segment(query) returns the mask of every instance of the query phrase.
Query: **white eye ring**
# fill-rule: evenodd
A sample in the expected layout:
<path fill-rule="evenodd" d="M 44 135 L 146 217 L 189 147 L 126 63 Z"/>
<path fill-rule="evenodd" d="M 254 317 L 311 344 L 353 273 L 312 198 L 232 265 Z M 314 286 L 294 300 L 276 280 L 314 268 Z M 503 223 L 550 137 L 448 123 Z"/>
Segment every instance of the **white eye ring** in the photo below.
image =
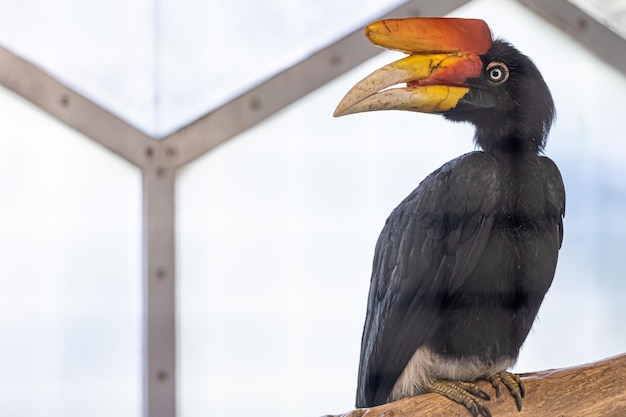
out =
<path fill-rule="evenodd" d="M 503 63 L 494 61 L 489 64 L 486 69 L 487 76 L 489 81 L 494 84 L 499 84 L 503 83 L 508 80 L 509 76 L 509 70 L 507 66 Z"/>

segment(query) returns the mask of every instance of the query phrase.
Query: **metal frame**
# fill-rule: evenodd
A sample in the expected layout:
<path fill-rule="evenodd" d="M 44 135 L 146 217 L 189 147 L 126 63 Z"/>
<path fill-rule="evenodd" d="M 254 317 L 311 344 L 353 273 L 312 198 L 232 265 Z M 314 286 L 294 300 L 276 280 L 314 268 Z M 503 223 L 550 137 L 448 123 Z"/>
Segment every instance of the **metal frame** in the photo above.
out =
<path fill-rule="evenodd" d="M 626 43 L 621 36 L 604 25 L 594 17 L 567 0 L 517 0 L 570 35 L 599 57 L 624 73 L 626 73 Z"/>
<path fill-rule="evenodd" d="M 67 87 L 37 67 L 0 46 L 0 84 L 17 93 L 63 122 L 140 168 L 143 176 L 144 238 L 144 417 L 172 417 L 176 415 L 176 337 L 175 188 L 177 169 L 275 113 L 286 106 L 380 52 L 365 41 L 360 29 L 276 75 L 253 89 L 161 140 L 146 135 L 123 120 Z M 626 41 L 566 0 L 518 0 L 568 32 L 607 61 L 626 73 Z M 437 2 L 412 0 L 389 12 L 390 16 L 444 15 L 464 4 L 469 0 L 449 0 Z"/>

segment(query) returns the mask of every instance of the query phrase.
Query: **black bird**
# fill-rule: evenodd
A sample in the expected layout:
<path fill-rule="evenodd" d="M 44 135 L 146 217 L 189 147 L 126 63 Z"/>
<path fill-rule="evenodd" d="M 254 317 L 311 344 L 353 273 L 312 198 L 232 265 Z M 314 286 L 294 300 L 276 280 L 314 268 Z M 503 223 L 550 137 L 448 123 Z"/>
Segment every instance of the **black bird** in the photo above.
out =
<path fill-rule="evenodd" d="M 373 110 L 394 109 L 439 113 L 449 120 L 469 122 L 476 127 L 474 139 L 480 150 L 457 157 L 429 175 L 390 215 L 377 242 L 361 350 L 356 407 L 369 407 L 422 393 L 437 392 L 467 407 L 473 415 L 491 415 L 484 403 L 490 396 L 472 382 L 481 379 L 490 380 L 499 396 L 501 383 L 508 388 L 520 411 L 524 388 L 518 376 L 507 371 L 515 362 L 552 281 L 563 236 L 562 220 L 565 208 L 565 190 L 559 171 L 554 162 L 542 154 L 555 113 L 552 97 L 540 73 L 531 60 L 505 41 L 492 39 L 488 26 L 481 19 L 412 18 L 382 20 L 366 27 L 366 35 L 377 45 L 406 52 L 411 55 L 380 69 L 355 85 L 338 106 L 334 116 Z"/>

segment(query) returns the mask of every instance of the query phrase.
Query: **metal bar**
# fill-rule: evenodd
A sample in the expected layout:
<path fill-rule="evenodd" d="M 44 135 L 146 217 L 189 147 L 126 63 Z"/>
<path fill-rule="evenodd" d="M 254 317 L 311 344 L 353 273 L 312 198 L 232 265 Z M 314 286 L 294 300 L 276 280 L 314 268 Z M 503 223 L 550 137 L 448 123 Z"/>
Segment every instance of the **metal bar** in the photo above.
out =
<path fill-rule="evenodd" d="M 254 88 L 162 140 L 168 143 L 175 143 L 179 150 L 178 163 L 182 166 L 238 134 L 250 128 L 300 98 L 379 53 L 382 49 L 372 46 L 363 35 L 361 27 L 351 34 L 276 75 Z M 454 0 L 438 1 L 412 0 L 389 12 L 386 16 L 399 17 L 425 15 L 444 15 L 464 4 L 469 0 Z"/>
<path fill-rule="evenodd" d="M 517 0 L 573 37 L 601 59 L 607 62 L 626 74 L 626 40 L 576 5 L 566 0 Z"/>
<path fill-rule="evenodd" d="M 82 133 L 135 165 L 140 166 L 144 164 L 146 147 L 153 141 L 150 137 L 130 125 L 115 115 L 94 103 L 63 84 L 36 66 L 4 48 L 0 46 L 0 84 L 13 91 L 39 107 L 72 128 Z"/>
<path fill-rule="evenodd" d="M 175 244 L 175 189 L 176 173 L 174 161 L 174 153 L 162 143 L 156 142 L 147 150 L 147 162 L 143 170 L 144 214 L 144 330 L 144 363 L 143 370 L 144 406 L 144 417 L 174 417 L 176 413 L 176 307 Z"/>

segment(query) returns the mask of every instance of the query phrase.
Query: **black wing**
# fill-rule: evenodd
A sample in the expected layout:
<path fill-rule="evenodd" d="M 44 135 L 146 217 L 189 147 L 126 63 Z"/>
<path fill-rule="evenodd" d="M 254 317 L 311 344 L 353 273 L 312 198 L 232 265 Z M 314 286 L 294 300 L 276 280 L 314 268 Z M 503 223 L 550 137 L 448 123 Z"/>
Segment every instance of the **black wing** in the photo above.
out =
<path fill-rule="evenodd" d="M 546 201 L 550 206 L 546 208 L 546 212 L 551 213 L 556 217 L 553 221 L 557 224 L 559 235 L 559 247 L 560 249 L 563 239 L 563 218 L 565 214 L 565 200 L 566 202 L 565 190 L 562 178 L 558 168 L 552 160 L 544 156 L 543 155 L 540 159 L 542 170 L 545 180 L 545 188 L 544 193 Z"/>
<path fill-rule="evenodd" d="M 425 342 L 438 326 L 437 309 L 442 296 L 459 287 L 475 267 L 489 239 L 494 221 L 492 214 L 499 196 L 498 168 L 494 157 L 481 152 L 472 152 L 449 162 L 431 174 L 392 212 L 383 229 L 376 245 L 366 319 L 362 340 L 356 407 L 371 407 L 386 402 L 395 382 L 418 347 Z"/>

